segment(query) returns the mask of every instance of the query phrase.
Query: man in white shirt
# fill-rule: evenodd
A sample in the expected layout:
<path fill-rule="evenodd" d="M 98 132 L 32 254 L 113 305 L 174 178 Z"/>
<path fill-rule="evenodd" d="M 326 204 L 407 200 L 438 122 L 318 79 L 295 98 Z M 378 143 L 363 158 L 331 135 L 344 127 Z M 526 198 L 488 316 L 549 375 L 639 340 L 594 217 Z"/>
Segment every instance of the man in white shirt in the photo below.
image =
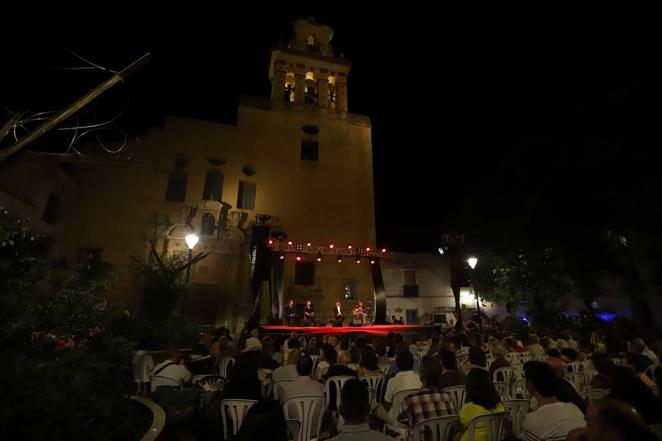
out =
<path fill-rule="evenodd" d="M 422 385 L 419 375 L 413 371 L 414 361 L 412 354 L 408 349 L 404 349 L 397 352 L 395 361 L 398 369 L 398 373 L 388 381 L 385 392 L 383 406 L 378 406 L 373 413 L 376 417 L 390 424 L 394 424 L 396 422 L 394 413 L 398 413 L 400 403 L 394 403 L 394 399 L 397 393 L 404 390 L 416 389 L 420 389 Z M 390 411 L 395 406 L 394 411 Z"/>
<path fill-rule="evenodd" d="M 572 403 L 559 402 L 555 395 L 556 391 L 556 377 L 553 368 L 544 362 L 530 361 L 524 365 L 525 376 L 527 381 L 527 389 L 534 395 L 538 406 L 536 410 L 527 414 L 522 425 L 521 440 L 526 441 L 536 441 L 545 440 L 550 441 L 565 440 L 569 432 L 575 429 L 586 427 L 586 422 L 580 409 Z"/>
<path fill-rule="evenodd" d="M 324 395 L 324 386 L 319 382 L 314 380 L 309 376 L 312 374 L 313 362 L 311 358 L 307 355 L 303 355 L 299 357 L 296 365 L 296 369 L 299 376 L 296 380 L 283 384 L 283 393 L 280 397 L 281 402 L 285 402 L 290 397 L 306 395 Z"/>
<path fill-rule="evenodd" d="M 183 357 L 180 351 L 169 349 L 165 353 L 165 360 L 154 367 L 150 373 L 151 387 L 151 391 L 154 392 L 158 386 L 173 386 L 180 387 L 187 383 L 191 380 L 192 375 L 184 363 Z"/>
<path fill-rule="evenodd" d="M 287 365 L 277 368 L 273 373 L 272 378 L 274 387 L 279 387 L 279 390 L 277 392 L 279 396 L 282 391 L 282 384 L 279 385 L 279 383 L 295 380 L 299 377 L 296 366 L 298 360 L 300 356 L 300 351 L 295 348 L 289 351 L 287 358 Z"/>

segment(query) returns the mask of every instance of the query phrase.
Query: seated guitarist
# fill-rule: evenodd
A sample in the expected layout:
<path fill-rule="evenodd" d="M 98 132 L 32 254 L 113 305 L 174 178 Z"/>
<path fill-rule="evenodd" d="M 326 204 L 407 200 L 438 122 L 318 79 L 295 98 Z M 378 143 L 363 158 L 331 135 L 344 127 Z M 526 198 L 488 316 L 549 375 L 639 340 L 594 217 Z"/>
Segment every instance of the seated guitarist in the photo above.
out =
<path fill-rule="evenodd" d="M 293 299 L 289 299 L 287 304 L 285 308 L 285 316 L 287 320 L 288 326 L 293 326 L 296 324 L 297 314 Z"/>
<path fill-rule="evenodd" d="M 353 309 L 353 314 L 356 320 L 362 322 L 365 326 L 367 313 L 364 312 L 363 306 L 363 302 L 359 301 L 355 307 Z"/>
<path fill-rule="evenodd" d="M 315 313 L 314 308 L 310 299 L 308 299 L 305 306 L 304 307 L 304 319 L 307 323 L 311 324 L 315 322 L 314 321 Z"/>

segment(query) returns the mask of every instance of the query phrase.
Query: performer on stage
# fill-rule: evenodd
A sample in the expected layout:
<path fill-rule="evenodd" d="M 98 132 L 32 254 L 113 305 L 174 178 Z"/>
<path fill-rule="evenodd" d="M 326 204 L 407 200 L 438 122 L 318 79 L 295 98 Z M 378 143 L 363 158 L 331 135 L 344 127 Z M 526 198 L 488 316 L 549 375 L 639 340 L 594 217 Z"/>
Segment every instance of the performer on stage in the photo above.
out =
<path fill-rule="evenodd" d="M 305 306 L 304 307 L 304 318 L 307 322 L 312 324 L 314 321 L 315 313 L 314 308 L 310 299 L 308 299 Z"/>
<path fill-rule="evenodd" d="M 353 314 L 355 318 L 357 321 L 361 321 L 364 326 L 366 323 L 366 319 L 367 313 L 364 312 L 363 303 L 362 301 L 359 301 L 353 310 Z"/>
<path fill-rule="evenodd" d="M 293 299 L 289 299 L 285 309 L 285 315 L 287 320 L 288 326 L 293 326 L 296 322 L 297 314 Z"/>
<path fill-rule="evenodd" d="M 338 321 L 342 323 L 344 321 L 344 317 L 341 306 L 341 301 L 337 300 L 334 307 L 333 314 L 336 322 L 338 322 Z"/>

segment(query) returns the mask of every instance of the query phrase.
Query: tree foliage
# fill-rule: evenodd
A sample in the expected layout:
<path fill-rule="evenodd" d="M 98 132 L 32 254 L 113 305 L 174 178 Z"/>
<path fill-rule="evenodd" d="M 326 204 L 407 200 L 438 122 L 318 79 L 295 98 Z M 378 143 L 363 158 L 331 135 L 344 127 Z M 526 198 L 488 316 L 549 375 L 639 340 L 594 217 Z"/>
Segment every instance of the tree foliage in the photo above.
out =
<path fill-rule="evenodd" d="M 49 269 L 44 258 L 47 244 L 44 237 L 29 231 L 17 217 L 4 207 L 0 207 L 0 351 L 3 362 L 0 366 L 0 436 L 4 439 L 113 439 L 134 423 L 132 403 L 125 397 L 131 382 L 131 364 L 133 348 L 123 337 L 101 331 L 111 312 L 105 308 L 104 294 L 112 284 L 112 278 L 101 263 L 88 259 L 72 270 L 60 273 Z"/>

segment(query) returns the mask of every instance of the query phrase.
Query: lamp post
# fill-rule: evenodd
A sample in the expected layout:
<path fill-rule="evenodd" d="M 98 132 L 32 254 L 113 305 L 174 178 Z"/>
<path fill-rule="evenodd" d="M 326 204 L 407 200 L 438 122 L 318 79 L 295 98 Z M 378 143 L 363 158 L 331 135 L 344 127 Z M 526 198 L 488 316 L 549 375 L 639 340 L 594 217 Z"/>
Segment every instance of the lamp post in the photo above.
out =
<path fill-rule="evenodd" d="M 480 312 L 480 305 L 479 296 L 475 284 L 474 280 L 474 294 L 476 298 L 476 303 L 478 318 L 478 336 L 482 347 L 482 341 L 481 337 L 482 331 L 482 318 Z M 468 257 L 467 262 L 473 272 L 477 264 L 478 260 L 476 257 Z"/>
<path fill-rule="evenodd" d="M 186 274 L 186 284 L 188 284 L 190 276 L 190 272 L 192 256 L 193 249 L 198 242 L 199 238 L 196 234 L 192 233 L 186 236 L 185 239 L 189 250 L 188 253 L 188 264 Z"/>

